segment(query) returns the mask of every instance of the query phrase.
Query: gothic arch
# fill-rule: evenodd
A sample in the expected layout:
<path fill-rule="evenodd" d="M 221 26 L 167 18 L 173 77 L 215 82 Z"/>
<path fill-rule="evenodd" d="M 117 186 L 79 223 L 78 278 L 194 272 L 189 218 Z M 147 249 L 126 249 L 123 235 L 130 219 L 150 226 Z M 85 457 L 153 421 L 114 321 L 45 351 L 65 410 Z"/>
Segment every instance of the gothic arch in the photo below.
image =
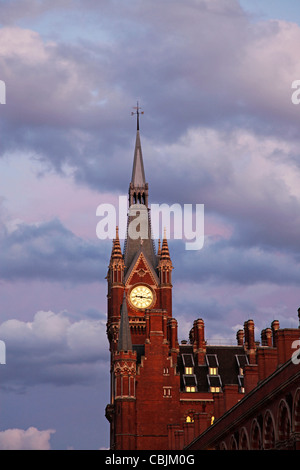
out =
<path fill-rule="evenodd" d="M 276 431 L 274 418 L 270 410 L 267 410 L 264 417 L 263 428 L 263 449 L 274 449 L 275 447 Z"/>
<path fill-rule="evenodd" d="M 277 418 L 277 423 L 278 437 L 280 441 L 285 441 L 289 439 L 290 438 L 291 430 L 291 417 L 289 408 L 287 403 L 286 400 L 282 399 L 279 404 Z"/>
<path fill-rule="evenodd" d="M 220 450 L 227 450 L 227 446 L 225 442 L 223 440 L 220 445 Z"/>
<path fill-rule="evenodd" d="M 229 450 L 238 450 L 238 447 L 237 442 L 233 434 L 230 439 L 230 445 Z"/>
<path fill-rule="evenodd" d="M 239 450 L 249 450 L 249 440 L 247 431 L 245 427 L 244 426 L 241 430 L 241 432 L 239 442 L 240 442 L 239 446 Z"/>
<path fill-rule="evenodd" d="M 250 449 L 253 450 L 261 450 L 262 448 L 262 438 L 261 429 L 257 420 L 258 419 L 254 419 L 251 425 L 250 440 Z"/>
<path fill-rule="evenodd" d="M 295 432 L 299 433 L 300 431 L 300 388 L 298 388 L 295 393 L 293 401 L 293 409 L 292 422 L 292 426 L 293 432 Z"/>

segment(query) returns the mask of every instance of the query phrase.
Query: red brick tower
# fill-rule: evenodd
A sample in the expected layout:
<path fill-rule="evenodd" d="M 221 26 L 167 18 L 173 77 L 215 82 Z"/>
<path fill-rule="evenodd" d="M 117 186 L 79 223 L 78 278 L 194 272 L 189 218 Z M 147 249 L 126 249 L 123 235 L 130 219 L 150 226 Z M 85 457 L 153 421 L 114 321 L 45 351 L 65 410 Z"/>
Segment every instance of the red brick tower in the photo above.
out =
<path fill-rule="evenodd" d="M 148 207 L 148 184 L 145 179 L 145 175 L 139 129 L 139 107 L 136 107 L 137 127 L 132 176 L 129 188 L 129 204 L 127 234 L 122 253 L 117 229 L 113 245 L 107 278 L 108 288 L 107 332 L 111 355 L 111 402 L 106 409 L 106 415 L 111 425 L 111 449 L 156 449 L 167 448 L 167 423 L 174 418 L 166 416 L 173 410 L 165 411 L 166 400 L 174 399 L 175 389 L 177 396 L 176 403 L 179 402 L 180 376 L 176 372 L 177 355 L 179 350 L 177 336 L 177 321 L 172 318 L 172 293 L 171 274 L 173 269 L 166 236 L 163 237 L 162 247 L 156 252 L 151 235 L 150 211 Z"/>

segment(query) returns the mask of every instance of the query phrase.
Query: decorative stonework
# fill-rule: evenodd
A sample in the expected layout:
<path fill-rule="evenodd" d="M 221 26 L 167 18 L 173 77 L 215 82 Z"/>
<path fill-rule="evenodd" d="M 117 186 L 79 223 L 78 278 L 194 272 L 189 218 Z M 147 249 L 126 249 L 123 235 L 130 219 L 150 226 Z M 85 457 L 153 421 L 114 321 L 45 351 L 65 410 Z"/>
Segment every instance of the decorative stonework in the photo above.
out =
<path fill-rule="evenodd" d="M 142 269 L 137 270 L 136 273 L 137 273 L 139 277 L 144 277 L 146 275 L 147 271 L 145 271 L 145 270 L 141 268 Z"/>
<path fill-rule="evenodd" d="M 134 375 L 136 372 L 135 362 L 130 364 L 125 361 L 124 363 L 122 360 L 122 363 L 118 362 L 115 362 L 114 367 L 114 373 L 117 375 L 123 374 Z"/>

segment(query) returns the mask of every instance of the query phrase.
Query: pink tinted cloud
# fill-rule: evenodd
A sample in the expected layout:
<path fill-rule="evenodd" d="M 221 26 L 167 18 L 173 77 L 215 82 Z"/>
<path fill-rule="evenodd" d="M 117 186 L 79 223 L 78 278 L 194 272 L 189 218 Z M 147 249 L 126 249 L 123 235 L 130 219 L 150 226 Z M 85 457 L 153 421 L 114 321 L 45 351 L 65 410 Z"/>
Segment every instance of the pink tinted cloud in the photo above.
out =
<path fill-rule="evenodd" d="M 41 431 L 34 427 L 30 427 L 26 430 L 20 429 L 9 429 L 0 432 L 0 450 L 51 450 L 50 438 L 52 434 L 55 433 L 55 430 L 47 430 Z"/>
<path fill-rule="evenodd" d="M 2 218 L 5 212 L 5 218 L 10 231 L 21 221 L 28 224 L 48 221 L 54 218 L 58 218 L 64 226 L 80 237 L 91 239 L 96 239 L 96 225 L 99 220 L 96 216 L 96 210 L 99 204 L 110 203 L 117 207 L 119 202 L 118 195 L 107 192 L 93 190 L 83 185 L 76 184 L 73 178 L 71 169 L 69 176 L 63 176 L 52 172 L 40 174 L 43 170 L 40 163 L 20 154 L 21 155 L 11 155 L 9 159 L 0 160 L 1 180 Z"/>

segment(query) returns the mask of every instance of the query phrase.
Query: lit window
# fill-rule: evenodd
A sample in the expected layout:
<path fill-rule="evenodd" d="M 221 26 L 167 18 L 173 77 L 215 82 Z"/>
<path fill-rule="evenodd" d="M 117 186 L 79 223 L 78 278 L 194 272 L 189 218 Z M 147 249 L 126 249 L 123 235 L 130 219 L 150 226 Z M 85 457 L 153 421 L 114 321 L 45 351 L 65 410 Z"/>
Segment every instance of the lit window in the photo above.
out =
<path fill-rule="evenodd" d="M 209 367 L 209 375 L 218 375 L 218 368 L 216 367 Z"/>
<path fill-rule="evenodd" d="M 211 425 L 214 423 L 215 417 L 213 416 L 211 416 Z"/>
<path fill-rule="evenodd" d="M 186 386 L 185 391 L 188 392 L 196 392 L 196 387 L 194 386 Z"/>
<path fill-rule="evenodd" d="M 213 393 L 220 393 L 222 390 L 222 386 L 221 377 L 218 375 L 211 374 L 213 375 L 208 375 L 207 378 L 210 392 Z"/>
<path fill-rule="evenodd" d="M 185 374 L 188 375 L 193 375 L 194 371 L 193 373 L 193 367 L 185 367 Z"/>
<path fill-rule="evenodd" d="M 163 393 L 164 397 L 171 397 L 171 387 L 164 387 L 163 389 Z"/>
<path fill-rule="evenodd" d="M 186 423 L 193 423 L 194 421 L 194 420 L 193 416 L 189 415 L 186 417 Z"/>
<path fill-rule="evenodd" d="M 169 373 L 169 369 L 167 368 L 163 368 L 163 373 L 164 375 L 168 375 Z"/>

